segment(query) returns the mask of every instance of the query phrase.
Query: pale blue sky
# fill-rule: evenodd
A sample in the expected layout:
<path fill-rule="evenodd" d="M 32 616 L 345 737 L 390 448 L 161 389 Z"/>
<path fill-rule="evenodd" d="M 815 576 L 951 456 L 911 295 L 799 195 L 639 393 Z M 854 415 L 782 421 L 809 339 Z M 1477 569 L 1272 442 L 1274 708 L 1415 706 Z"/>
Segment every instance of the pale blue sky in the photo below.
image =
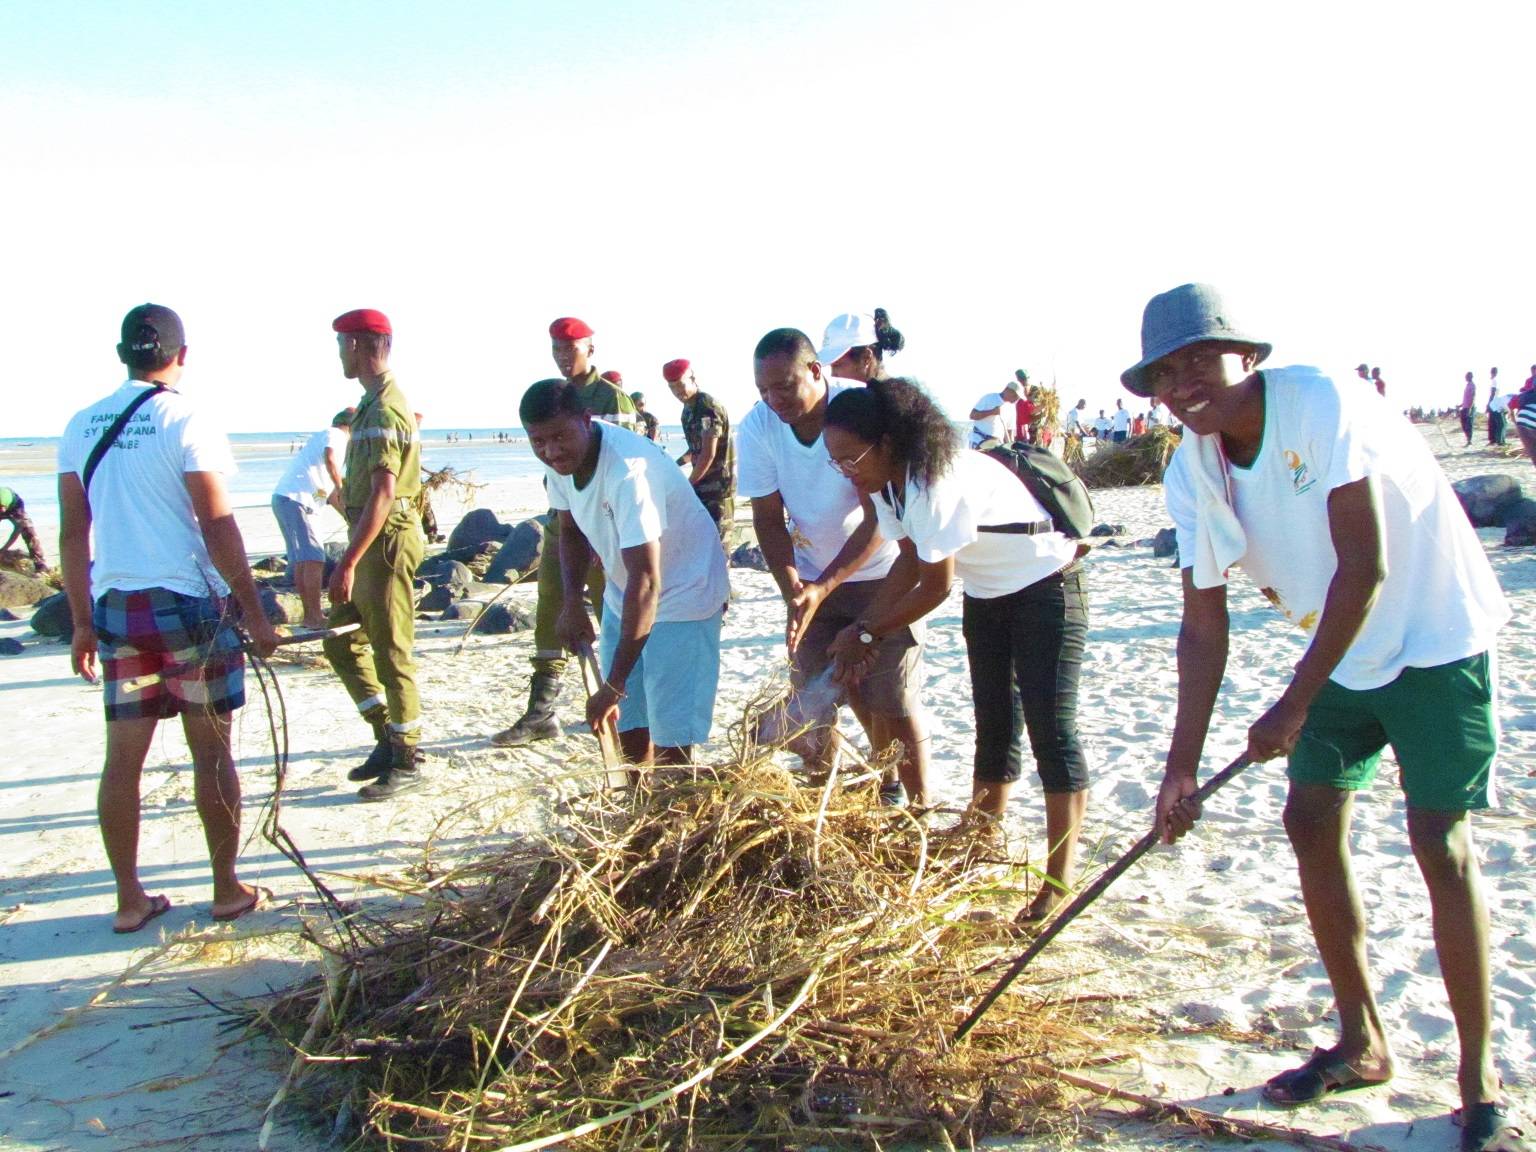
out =
<path fill-rule="evenodd" d="M 1195 277 L 1220 283 L 1281 361 L 1309 360 L 1335 371 L 1379 362 L 1402 401 L 1453 403 L 1462 371 L 1494 365 L 1516 387 L 1535 360 L 1531 32 L 1527 6 L 1469 4 L 1419 19 L 1401 5 L 830 3 L 592 4 L 28 4 L 0 1 L 0 147 L 8 160 L 0 200 L 7 226 L 0 306 L 13 325 L 11 434 L 48 434 L 120 378 L 112 350 L 122 312 L 148 298 L 181 311 L 192 347 L 186 384 L 236 431 L 319 425 L 353 390 L 337 371 L 328 320 L 351 306 L 381 307 L 395 319 L 401 383 L 432 425 L 512 425 L 521 388 L 550 372 L 545 326 L 555 315 L 578 314 L 598 328 L 599 358 L 675 420 L 658 365 L 682 354 L 740 418 L 752 400 L 750 348 L 766 329 L 791 323 L 816 337 L 835 312 L 885 306 L 910 343 L 890 367 L 920 376 L 956 416 L 1022 365 L 1096 407 L 1113 405 L 1118 371 L 1136 358 L 1140 308 L 1150 294 Z"/>

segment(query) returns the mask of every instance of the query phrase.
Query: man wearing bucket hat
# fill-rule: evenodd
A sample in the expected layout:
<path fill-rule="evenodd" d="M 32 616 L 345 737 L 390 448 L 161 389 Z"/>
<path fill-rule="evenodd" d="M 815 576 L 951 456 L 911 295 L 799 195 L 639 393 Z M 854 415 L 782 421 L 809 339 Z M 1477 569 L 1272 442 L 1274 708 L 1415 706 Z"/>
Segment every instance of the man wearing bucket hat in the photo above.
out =
<path fill-rule="evenodd" d="M 1388 419 L 1384 400 L 1372 390 L 1346 388 L 1305 366 L 1259 370 L 1272 348 L 1237 324 L 1213 287 L 1189 283 L 1152 298 L 1142 321 L 1142 359 L 1121 376 L 1128 391 L 1165 402 L 1188 430 L 1165 477 L 1166 499 L 1177 533 L 1185 602 L 1178 646 L 1179 706 L 1155 818 L 1167 843 L 1186 833 L 1200 813 L 1192 801 L 1204 740 L 1223 677 L 1228 650 L 1227 573 L 1240 565 L 1276 608 L 1311 639 L 1283 695 L 1249 730 L 1249 755 L 1258 761 L 1288 754 L 1289 793 L 1284 817 L 1312 930 L 1335 994 L 1341 1033 L 1337 1044 L 1267 1082 L 1264 1093 L 1274 1104 L 1299 1104 L 1390 1079 L 1394 1067 L 1365 962 L 1365 918 L 1352 873 L 1348 836 L 1354 792 L 1371 784 L 1382 749 L 1390 743 L 1401 767 L 1410 845 L 1429 889 L 1439 959 L 1462 1047 L 1458 1080 L 1464 1107 L 1463 1148 L 1483 1149 L 1508 1125 L 1491 1059 L 1487 924 L 1469 814 L 1493 803 L 1496 743 L 1491 648 L 1509 610 L 1476 537 L 1422 438 L 1405 421 Z M 1434 623 L 1426 623 L 1424 605 L 1435 605 Z"/>
<path fill-rule="evenodd" d="M 532 670 L 526 711 L 511 726 L 494 734 L 490 740 L 497 746 L 514 747 L 557 737 L 561 731 L 554 710 L 567 660 L 556 629 L 563 602 L 559 549 L 559 521 L 552 508 L 547 516 L 539 567 Z M 574 385 L 590 415 L 632 431 L 638 431 L 635 406 L 622 387 L 599 372 L 592 361 L 595 353 L 594 329 L 578 317 L 560 317 L 549 325 L 552 357 L 563 377 Z M 601 621 L 604 580 L 602 569 L 594 563 L 587 575 L 595 613 Z"/>

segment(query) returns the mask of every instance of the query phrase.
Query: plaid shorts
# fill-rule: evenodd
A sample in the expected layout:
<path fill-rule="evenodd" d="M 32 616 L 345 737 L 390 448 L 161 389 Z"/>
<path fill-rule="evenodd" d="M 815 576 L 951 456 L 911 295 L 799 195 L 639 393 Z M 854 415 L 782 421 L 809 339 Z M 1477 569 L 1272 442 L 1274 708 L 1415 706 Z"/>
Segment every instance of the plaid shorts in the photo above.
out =
<path fill-rule="evenodd" d="M 240 640 L 220 598 L 191 596 L 163 588 L 128 591 L 109 589 L 96 602 L 91 620 L 97 636 L 105 686 L 105 708 L 107 721 L 150 718 L 165 719 L 196 708 L 214 715 L 226 714 L 244 705 L 244 658 Z"/>

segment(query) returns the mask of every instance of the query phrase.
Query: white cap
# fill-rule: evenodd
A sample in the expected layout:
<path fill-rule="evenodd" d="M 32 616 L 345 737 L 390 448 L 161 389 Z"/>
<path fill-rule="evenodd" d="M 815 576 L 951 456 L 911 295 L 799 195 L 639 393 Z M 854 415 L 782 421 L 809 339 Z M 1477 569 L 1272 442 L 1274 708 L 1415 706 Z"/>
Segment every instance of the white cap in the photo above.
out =
<path fill-rule="evenodd" d="M 817 355 L 818 362 L 829 367 L 852 349 L 878 344 L 879 340 L 875 327 L 875 320 L 872 314 L 847 313 L 838 316 L 829 323 L 825 330 L 822 346 Z"/>

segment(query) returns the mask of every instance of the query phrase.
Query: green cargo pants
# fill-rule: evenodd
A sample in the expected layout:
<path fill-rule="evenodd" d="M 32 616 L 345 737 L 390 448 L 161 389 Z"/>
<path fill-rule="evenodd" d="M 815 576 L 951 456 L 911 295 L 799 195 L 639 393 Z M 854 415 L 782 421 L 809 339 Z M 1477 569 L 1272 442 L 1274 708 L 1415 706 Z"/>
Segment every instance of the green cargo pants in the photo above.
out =
<path fill-rule="evenodd" d="M 566 653 L 559 641 L 556 627 L 564 596 L 559 553 L 559 516 L 552 509 L 545 527 L 538 574 L 534 638 L 535 651 L 532 660 L 535 673 L 548 673 L 558 678 L 563 675 L 566 665 Z M 589 571 L 587 586 L 599 627 L 601 623 L 605 577 L 594 555 Z"/>
<path fill-rule="evenodd" d="M 414 673 L 414 616 L 413 581 L 426 547 L 417 515 L 396 509 L 357 565 L 350 602 L 332 606 L 327 620 L 331 627 L 360 622 L 361 629 L 324 641 L 324 652 L 359 710 L 363 715 L 385 705 L 391 739 L 412 746 L 420 740 L 420 701 Z"/>

